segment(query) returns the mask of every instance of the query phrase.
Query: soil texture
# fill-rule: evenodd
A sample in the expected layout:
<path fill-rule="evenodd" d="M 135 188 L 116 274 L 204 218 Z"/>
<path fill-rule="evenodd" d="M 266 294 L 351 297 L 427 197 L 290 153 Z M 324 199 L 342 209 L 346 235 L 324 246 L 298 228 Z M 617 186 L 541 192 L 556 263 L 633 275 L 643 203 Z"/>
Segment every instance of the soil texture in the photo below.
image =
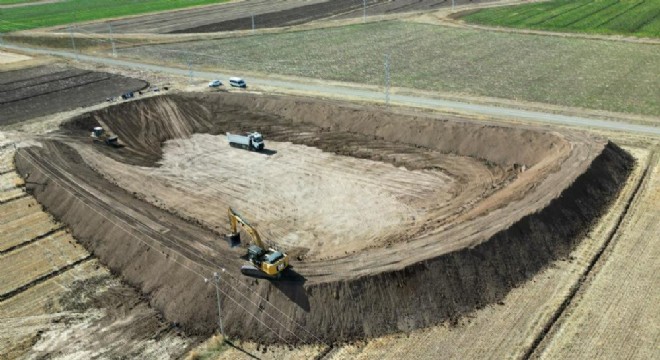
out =
<path fill-rule="evenodd" d="M 633 158 L 614 144 L 590 134 L 529 127 L 511 127 L 446 117 L 430 117 L 346 103 L 243 93 L 169 95 L 129 102 L 79 116 L 64 124 L 61 133 L 39 146 L 20 150 L 15 160 L 21 174 L 28 174 L 26 188 L 57 218 L 71 227 L 75 236 L 102 261 L 147 295 L 153 306 L 191 333 L 208 333 L 216 329 L 217 309 L 213 273 L 219 271 L 224 328 L 232 336 L 268 343 L 322 343 L 358 339 L 434 325 L 500 300 L 514 287 L 519 286 L 556 259 L 567 256 L 616 195 L 632 170 Z M 221 235 L 228 230 L 223 215 L 227 204 L 237 206 L 257 218 L 259 230 L 274 229 L 267 240 L 292 254 L 292 268 L 280 281 L 257 280 L 240 276 L 244 248 L 230 248 Z M 237 132 L 259 130 L 272 145 L 271 153 L 259 154 L 222 146 L 225 131 Z M 116 150 L 89 142 L 89 129 L 100 124 L 118 135 L 124 147 Z M 369 214 L 382 211 L 361 203 L 360 194 L 383 205 L 384 227 Z M 334 190 L 319 177 L 357 194 L 349 198 L 333 198 Z M 291 181 L 279 178 L 266 187 L 268 176 L 289 177 Z M 251 166 L 264 171 L 234 169 Z M 304 199 L 293 196 L 306 190 Z M 330 226 L 335 218 L 337 230 Z"/>
<path fill-rule="evenodd" d="M 116 97 L 126 92 L 140 90 L 149 85 L 141 80 L 108 73 L 83 70 L 59 65 L 47 65 L 24 69 L 0 72 L 0 126 L 10 125 L 26 120 L 54 113 L 92 105 L 104 101 L 109 97 Z"/>

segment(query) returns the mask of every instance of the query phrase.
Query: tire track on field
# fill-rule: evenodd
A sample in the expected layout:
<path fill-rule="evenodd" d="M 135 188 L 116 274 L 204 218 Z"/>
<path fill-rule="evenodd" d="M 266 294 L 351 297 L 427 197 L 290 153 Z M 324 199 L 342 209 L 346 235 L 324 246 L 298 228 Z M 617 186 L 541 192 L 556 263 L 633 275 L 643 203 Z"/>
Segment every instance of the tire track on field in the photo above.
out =
<path fill-rule="evenodd" d="M 570 305 L 582 286 L 591 275 L 592 271 L 601 258 L 603 254 L 619 231 L 619 229 L 631 206 L 635 201 L 642 186 L 646 182 L 648 175 L 648 171 L 652 162 L 651 160 L 655 158 L 657 154 L 652 154 L 646 162 L 644 170 L 637 183 L 632 193 L 626 203 L 614 226 L 603 244 L 594 255 L 587 265 L 587 266 L 574 285 L 572 286 L 568 295 L 560 305 L 534 340 L 531 345 L 525 352 L 521 359 L 527 360 L 533 357 L 541 343 L 551 331 L 557 322 L 562 316 Z"/>

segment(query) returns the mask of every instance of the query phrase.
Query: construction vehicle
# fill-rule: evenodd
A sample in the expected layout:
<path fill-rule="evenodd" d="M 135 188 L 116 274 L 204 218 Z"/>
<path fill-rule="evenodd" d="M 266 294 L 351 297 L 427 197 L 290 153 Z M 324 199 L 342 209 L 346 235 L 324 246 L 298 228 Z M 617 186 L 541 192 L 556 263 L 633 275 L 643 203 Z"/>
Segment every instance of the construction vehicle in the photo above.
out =
<path fill-rule="evenodd" d="M 95 142 L 101 142 L 114 147 L 119 147 L 118 136 L 107 132 L 102 128 L 102 127 L 98 126 L 93 128 L 91 135 L 92 140 Z"/>
<path fill-rule="evenodd" d="M 261 151 L 265 148 L 265 144 L 263 138 L 261 134 L 257 132 L 249 132 L 243 135 L 232 134 L 228 132 L 226 133 L 228 141 L 231 146 L 238 146 L 246 148 L 249 150 Z"/>
<path fill-rule="evenodd" d="M 287 254 L 265 246 L 257 230 L 248 223 L 237 213 L 229 206 L 228 211 L 231 233 L 227 235 L 228 239 L 233 246 L 240 243 L 240 233 L 238 227 L 239 224 L 252 237 L 252 243 L 249 245 L 247 257 L 252 265 L 245 265 L 241 267 L 241 273 L 248 276 L 262 278 L 275 279 L 280 278 L 281 274 L 289 265 L 289 259 Z"/>

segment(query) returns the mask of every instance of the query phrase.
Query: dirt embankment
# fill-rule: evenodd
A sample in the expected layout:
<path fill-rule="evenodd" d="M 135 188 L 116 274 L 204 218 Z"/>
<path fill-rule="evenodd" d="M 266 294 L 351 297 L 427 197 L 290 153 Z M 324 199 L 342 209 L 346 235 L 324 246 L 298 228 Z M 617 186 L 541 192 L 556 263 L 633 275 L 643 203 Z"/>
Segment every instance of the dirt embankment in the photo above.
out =
<path fill-rule="evenodd" d="M 434 166 L 434 152 L 479 158 L 495 167 L 527 169 L 468 208 L 458 211 L 452 223 L 431 227 L 411 238 L 383 247 L 345 255 L 331 261 L 293 262 L 296 275 L 279 282 L 249 280 L 238 275 L 242 251 L 230 248 L 214 233 L 140 200 L 93 171 L 73 148 L 58 142 L 46 142 L 43 148 L 22 149 L 16 159 L 22 174 L 29 173 L 28 188 L 51 213 L 72 227 L 76 237 L 105 263 L 146 294 L 165 317 L 192 332 L 210 332 L 216 327 L 215 290 L 203 280 L 222 267 L 228 269 L 221 282 L 225 328 L 232 336 L 267 342 L 295 342 L 344 341 L 433 325 L 502 299 L 511 288 L 519 285 L 554 260 L 565 257 L 617 193 L 630 172 L 633 158 L 614 144 L 582 134 L 543 131 L 535 128 L 512 128 L 452 119 L 433 119 L 332 102 L 242 94 L 197 94 L 162 97 L 128 103 L 76 118 L 64 127 L 75 146 L 87 146 L 74 139 L 99 122 L 118 133 L 127 146 L 116 152 L 99 147 L 99 154 L 134 164 L 153 166 L 161 155 L 161 142 L 198 133 L 262 129 L 267 138 L 301 143 L 329 151 L 425 169 Z"/>

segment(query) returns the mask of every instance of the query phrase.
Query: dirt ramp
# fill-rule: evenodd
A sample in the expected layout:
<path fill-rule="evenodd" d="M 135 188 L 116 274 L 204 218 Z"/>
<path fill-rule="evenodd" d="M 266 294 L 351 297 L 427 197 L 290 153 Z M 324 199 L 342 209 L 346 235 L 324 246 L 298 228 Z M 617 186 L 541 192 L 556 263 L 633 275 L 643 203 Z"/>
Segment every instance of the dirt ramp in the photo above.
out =
<path fill-rule="evenodd" d="M 625 182 L 634 160 L 615 144 L 581 133 L 499 126 L 456 119 L 440 119 L 334 102 L 297 98 L 240 94 L 181 94 L 125 103 L 75 118 L 65 125 L 64 133 L 72 135 L 69 145 L 56 141 L 20 151 L 15 161 L 22 174 L 29 174 L 26 186 L 51 213 L 71 227 L 86 247 L 145 294 L 166 317 L 192 333 L 209 333 L 216 329 L 215 289 L 203 280 L 223 268 L 221 288 L 225 329 L 234 337 L 269 343 L 297 343 L 346 341 L 434 325 L 503 299 L 510 289 L 521 284 L 552 261 L 566 256 L 604 210 Z M 126 191 L 118 177 L 133 175 L 133 163 L 151 166 L 158 165 L 164 140 L 183 139 L 200 132 L 211 134 L 258 129 L 269 139 L 316 147 L 324 151 L 428 171 L 440 170 L 461 185 L 439 204 L 431 204 L 428 218 L 405 227 L 385 244 L 369 246 L 358 252 L 337 254 L 332 258 L 292 259 L 294 269 L 284 280 L 275 282 L 245 278 L 239 274 L 244 249 L 231 249 L 220 237 L 228 229 L 185 212 L 187 199 L 203 194 L 204 202 L 193 202 L 191 206 L 211 208 L 240 190 L 213 195 L 211 187 L 163 186 L 162 197 L 178 190 L 180 205 L 172 207 L 143 201 L 150 188 L 160 187 L 157 176 L 130 177 L 150 185 Z M 100 122 L 119 135 L 127 146 L 117 151 L 80 141 L 78 136 Z M 468 164 L 474 172 L 463 172 Z"/>

